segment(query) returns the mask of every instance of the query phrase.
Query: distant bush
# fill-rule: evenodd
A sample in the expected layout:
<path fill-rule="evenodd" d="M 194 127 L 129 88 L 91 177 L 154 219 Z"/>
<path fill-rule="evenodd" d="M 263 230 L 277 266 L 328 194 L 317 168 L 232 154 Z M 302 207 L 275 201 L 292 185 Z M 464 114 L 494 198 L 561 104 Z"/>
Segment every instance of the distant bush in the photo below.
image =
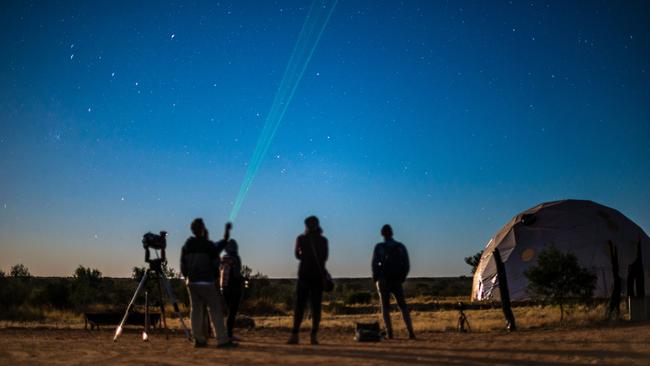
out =
<path fill-rule="evenodd" d="M 483 251 L 479 251 L 472 256 L 464 258 L 465 263 L 472 267 L 471 271 L 472 275 L 476 272 L 477 269 L 480 262 L 481 256 L 482 258 Z"/>
<path fill-rule="evenodd" d="M 38 307 L 28 306 L 23 306 L 19 307 L 13 307 L 3 310 L 0 314 L 1 315 L 0 319 L 6 320 L 23 322 L 30 321 L 36 322 L 41 321 L 45 319 L 45 313 L 42 308 Z"/>
<path fill-rule="evenodd" d="M 358 292 L 352 292 L 347 294 L 345 298 L 345 304 L 349 305 L 356 304 L 367 304 L 371 303 L 372 299 L 372 293 L 371 293 L 367 291 L 360 291 Z"/>
<path fill-rule="evenodd" d="M 0 308 L 5 309 L 9 309 L 14 307 L 18 307 L 24 304 L 29 297 L 31 289 L 24 284 L 13 279 L 3 279 L 0 285 Z"/>
<path fill-rule="evenodd" d="M 327 304 L 324 308 L 325 311 L 330 314 L 335 315 L 343 314 L 347 314 L 347 307 L 343 302 L 339 301 L 332 301 Z"/>
<path fill-rule="evenodd" d="M 28 269 L 25 265 L 21 264 L 17 264 L 13 266 L 12 266 L 10 270 L 10 273 L 11 277 L 18 278 L 23 278 L 23 279 L 32 277 Z"/>
<path fill-rule="evenodd" d="M 33 277 L 26 266 L 19 264 L 11 267 L 10 271 L 0 272 L 0 319 L 37 319 L 43 312 L 49 314 L 71 310 L 75 313 L 97 310 L 123 312 L 134 293 L 137 285 L 146 268 L 140 267 L 133 268 L 132 279 L 104 277 L 101 272 L 96 269 L 78 266 L 71 277 L 63 278 L 53 278 Z M 242 312 L 252 315 L 278 315 L 290 313 L 294 310 L 296 279 L 271 279 L 259 272 L 254 273 L 251 268 L 245 267 L 243 271 L 249 286 L 244 291 L 244 300 L 241 306 Z M 363 306 L 348 307 L 353 304 L 366 304 L 377 302 L 377 292 L 373 281 L 367 278 L 337 278 L 334 291 L 323 296 L 326 312 L 342 314 L 359 311 L 365 311 Z M 472 279 L 462 278 L 412 278 L 405 283 L 405 294 L 410 297 L 423 295 L 430 296 L 456 296 L 460 294 L 468 294 Z M 173 293 L 179 302 L 189 308 L 189 299 L 185 283 L 169 268 L 164 271 L 169 278 Z M 157 304 L 160 298 L 157 279 L 153 278 L 147 285 L 150 304 Z M 136 305 L 144 305 L 144 297 L 140 296 L 136 301 Z"/>
<path fill-rule="evenodd" d="M 71 307 L 70 296 L 70 287 L 67 281 L 60 279 L 56 279 L 40 287 L 35 287 L 32 292 L 29 302 L 34 305 L 39 306 L 49 306 L 58 309 L 65 309 Z"/>
<path fill-rule="evenodd" d="M 102 283 L 102 273 L 96 269 L 86 268 L 80 265 L 75 271 L 72 284 L 71 302 L 75 306 L 77 310 L 84 310 L 89 304 L 102 303 L 104 293 L 100 287 Z"/>
<path fill-rule="evenodd" d="M 295 306 L 295 298 L 293 294 L 292 293 L 287 296 L 286 297 L 284 303 L 284 309 L 288 312 L 293 310 Z"/>
<path fill-rule="evenodd" d="M 27 268 L 22 264 L 18 264 L 11 267 L 10 273 L 10 277 L 0 276 L 0 308 L 4 309 L 3 313 L 10 309 L 27 304 L 32 292 L 31 276 Z"/>
<path fill-rule="evenodd" d="M 407 297 L 416 296 L 450 297 L 468 295 L 471 291 L 471 281 L 461 278 L 438 278 L 433 281 L 429 280 L 422 280 L 418 279 L 408 280 L 405 284 L 405 292 Z"/>
<path fill-rule="evenodd" d="M 270 299 L 266 298 L 259 298 L 255 299 L 251 299 L 246 302 L 242 306 L 241 312 L 250 315 L 286 315 L 286 312 L 282 309 L 279 308 L 278 304 L 274 301 Z"/>

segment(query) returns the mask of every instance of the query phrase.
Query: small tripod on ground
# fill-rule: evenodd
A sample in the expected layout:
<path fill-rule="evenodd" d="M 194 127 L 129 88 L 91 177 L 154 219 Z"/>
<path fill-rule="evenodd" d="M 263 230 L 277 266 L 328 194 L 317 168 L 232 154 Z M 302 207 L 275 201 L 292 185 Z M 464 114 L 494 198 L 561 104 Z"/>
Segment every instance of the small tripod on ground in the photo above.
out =
<path fill-rule="evenodd" d="M 462 302 L 459 302 L 457 306 L 458 314 L 457 330 L 462 333 L 471 332 L 471 327 L 469 321 L 466 316 L 464 312 L 465 306 Z"/>
<path fill-rule="evenodd" d="M 165 308 L 163 288 L 165 289 L 167 298 L 171 303 L 183 329 L 187 339 L 191 340 L 190 332 L 184 322 L 178 306 L 178 303 L 173 293 L 168 279 L 165 275 L 163 269 L 163 265 L 166 261 L 165 249 L 166 247 L 166 232 L 163 231 L 158 235 L 151 233 L 145 234 L 143 238 L 143 244 L 145 251 L 145 261 L 150 266 L 145 272 L 133 296 L 126 309 L 125 314 L 115 332 L 113 341 L 115 342 L 122 332 L 123 326 L 136 299 L 146 286 L 147 281 L 157 277 L 158 281 L 157 286 L 161 297 L 160 308 L 163 327 L 168 330 L 166 322 Z M 143 333 L 143 340 L 148 341 L 149 316 L 148 295 L 145 290 L 146 299 L 145 312 L 145 327 Z M 154 249 L 156 255 L 156 259 L 150 259 L 150 248 Z"/>

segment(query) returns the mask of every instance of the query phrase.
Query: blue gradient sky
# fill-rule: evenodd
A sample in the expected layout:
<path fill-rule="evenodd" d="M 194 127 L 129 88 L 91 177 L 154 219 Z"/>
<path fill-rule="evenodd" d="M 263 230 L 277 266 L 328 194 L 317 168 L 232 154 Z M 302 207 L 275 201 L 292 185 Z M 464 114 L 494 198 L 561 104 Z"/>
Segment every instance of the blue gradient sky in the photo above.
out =
<path fill-rule="evenodd" d="M 524 1 L 421 1 L 342 1 L 338 4 L 240 212 L 234 231 L 245 263 L 273 277 L 294 276 L 297 267 L 292 255 L 295 236 L 303 230 L 303 217 L 318 214 L 332 249 L 328 266 L 334 276 L 368 276 L 371 251 L 383 223 L 392 223 L 397 238 L 409 246 L 415 276 L 467 275 L 463 257 L 477 252 L 511 216 L 540 202 L 566 198 L 591 199 L 620 210 L 647 231 L 650 227 L 650 3 L 631 1 Z M 142 262 L 141 235 L 147 231 L 169 230 L 170 261 L 175 267 L 192 218 L 204 217 L 214 237 L 220 236 L 309 6 L 305 1 L 167 2 L 4 1 L 0 5 L 0 267 L 6 272 L 11 264 L 22 262 L 36 275 L 70 275 L 79 264 L 100 269 L 105 275 L 124 276 Z"/>

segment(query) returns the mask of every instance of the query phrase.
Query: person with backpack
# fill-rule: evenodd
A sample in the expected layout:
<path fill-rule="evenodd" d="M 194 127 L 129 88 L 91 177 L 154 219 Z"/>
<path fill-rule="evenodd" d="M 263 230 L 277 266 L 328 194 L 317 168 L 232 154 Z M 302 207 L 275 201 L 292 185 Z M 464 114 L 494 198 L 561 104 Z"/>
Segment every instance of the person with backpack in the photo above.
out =
<path fill-rule="evenodd" d="M 217 335 L 218 342 L 217 347 L 222 348 L 234 347 L 238 345 L 227 339 L 223 319 L 221 295 L 216 287 L 217 277 L 219 273 L 220 254 L 223 249 L 223 243 L 216 245 L 209 239 L 208 231 L 205 226 L 204 221 L 200 218 L 196 218 L 191 224 L 192 237 L 188 238 L 181 251 L 180 265 L 181 273 L 186 280 L 188 290 L 190 298 L 191 311 L 190 315 L 195 347 L 207 347 L 206 330 L 204 322 L 204 313 L 207 308 Z"/>
<path fill-rule="evenodd" d="M 238 243 L 233 239 L 228 239 L 225 248 L 225 255 L 221 257 L 220 276 L 220 287 L 228 312 L 226 324 L 227 335 L 232 342 L 237 340 L 233 335 L 233 331 L 237 313 L 240 303 L 242 295 L 242 290 L 244 282 L 241 272 L 242 265 L 240 257 L 238 253 Z"/>
<path fill-rule="evenodd" d="M 319 224 L 319 219 L 315 216 L 309 216 L 304 221 L 306 229 L 304 233 L 297 237 L 295 248 L 295 256 L 299 261 L 298 278 L 296 290 L 296 297 L 293 326 L 288 344 L 299 344 L 299 332 L 304 313 L 304 309 L 308 300 L 311 306 L 312 322 L 311 336 L 310 340 L 312 345 L 318 345 L 317 334 L 321 317 L 321 305 L 323 293 L 328 276 L 324 266 L 328 258 L 328 241 L 322 234 L 322 230 Z"/>
<path fill-rule="evenodd" d="M 403 243 L 398 242 L 393 239 L 393 231 L 390 225 L 386 224 L 381 228 L 381 234 L 384 238 L 383 242 L 376 244 L 373 254 L 372 263 L 372 268 L 373 280 L 376 284 L 380 298 L 382 314 L 386 329 L 388 339 L 393 339 L 393 331 L 390 316 L 390 294 L 395 296 L 398 306 L 402 313 L 405 324 L 409 335 L 409 339 L 415 339 L 412 323 L 408 308 L 405 299 L 403 288 L 403 284 L 407 276 L 410 269 L 409 259 L 407 250 Z"/>

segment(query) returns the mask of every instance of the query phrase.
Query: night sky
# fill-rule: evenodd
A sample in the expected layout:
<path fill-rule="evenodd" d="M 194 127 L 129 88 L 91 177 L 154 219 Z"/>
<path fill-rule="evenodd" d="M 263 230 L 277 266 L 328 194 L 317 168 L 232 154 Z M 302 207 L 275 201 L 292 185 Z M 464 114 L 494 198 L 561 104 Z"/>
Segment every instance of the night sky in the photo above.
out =
<path fill-rule="evenodd" d="M 297 267 L 292 248 L 307 215 L 318 215 L 331 246 L 328 267 L 334 276 L 370 276 L 370 255 L 382 225 L 390 222 L 397 238 L 409 247 L 414 276 L 450 276 L 470 273 L 462 258 L 481 250 L 495 232 L 516 213 L 542 202 L 567 198 L 590 199 L 617 209 L 650 231 L 650 2 L 631 1 L 339 1 L 334 11 L 238 214 L 232 235 L 239 241 L 243 263 L 272 277 L 294 277 Z M 160 2 L 130 1 L 2 1 L 0 7 L 0 268 L 6 272 L 13 263 L 24 263 L 35 275 L 70 275 L 79 264 L 95 268 L 110 276 L 127 276 L 143 262 L 142 235 L 148 231 L 169 230 L 169 258 L 174 268 L 193 217 L 204 217 L 214 239 L 221 235 L 310 5 L 307 1 Z"/>

